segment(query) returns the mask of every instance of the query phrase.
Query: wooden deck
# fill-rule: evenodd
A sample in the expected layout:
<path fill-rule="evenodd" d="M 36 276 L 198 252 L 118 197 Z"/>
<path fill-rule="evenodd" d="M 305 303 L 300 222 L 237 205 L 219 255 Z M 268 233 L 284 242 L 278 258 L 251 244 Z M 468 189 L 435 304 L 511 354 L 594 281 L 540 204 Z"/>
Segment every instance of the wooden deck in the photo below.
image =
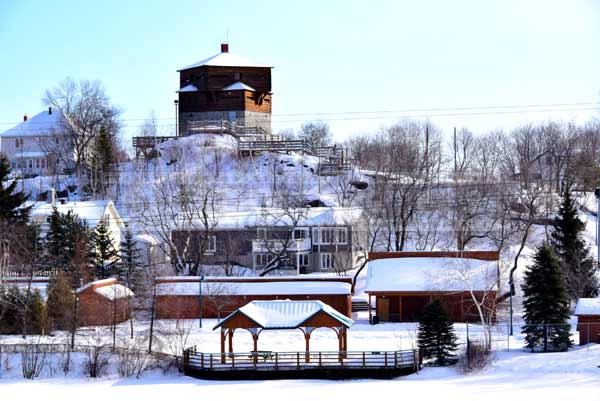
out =
<path fill-rule="evenodd" d="M 207 353 L 197 352 L 194 347 L 184 351 L 184 371 L 186 375 L 204 379 L 224 380 L 263 379 L 285 379 L 304 378 L 327 379 L 368 378 L 391 378 L 417 372 L 420 368 L 419 352 L 415 350 L 393 351 L 369 351 L 359 352 L 355 351 L 341 352 L 278 352 L 262 351 L 246 353 Z"/>

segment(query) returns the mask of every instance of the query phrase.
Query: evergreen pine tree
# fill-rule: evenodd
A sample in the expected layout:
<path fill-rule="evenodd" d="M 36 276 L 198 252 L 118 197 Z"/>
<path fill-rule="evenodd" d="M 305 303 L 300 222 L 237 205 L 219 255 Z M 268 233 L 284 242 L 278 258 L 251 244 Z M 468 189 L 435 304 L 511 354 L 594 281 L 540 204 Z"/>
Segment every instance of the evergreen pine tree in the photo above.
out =
<path fill-rule="evenodd" d="M 113 244 L 108 227 L 104 219 L 101 219 L 98 224 L 94 233 L 93 239 L 94 249 L 94 263 L 96 270 L 97 277 L 104 279 L 111 275 L 118 260 L 119 256 Z"/>
<path fill-rule="evenodd" d="M 91 253 L 93 245 L 90 231 L 87 226 L 77 215 L 70 211 L 65 214 L 61 214 L 55 207 L 49 219 L 49 229 L 45 239 L 48 263 L 51 265 L 68 272 L 71 261 L 75 255 L 77 246 L 82 242 L 87 243 Z"/>
<path fill-rule="evenodd" d="M 129 228 L 125 231 L 125 235 L 121 245 L 121 250 L 120 261 L 118 265 L 118 269 L 120 280 L 125 283 L 126 286 L 132 289 L 135 293 L 137 289 L 136 287 L 139 283 L 139 276 L 141 272 L 142 264 L 140 260 L 140 252 L 134 239 L 131 231 Z"/>
<path fill-rule="evenodd" d="M 114 142 L 115 142 L 110 130 L 103 126 L 100 129 L 97 137 L 94 143 L 92 158 L 92 167 L 96 184 L 95 188 L 100 191 L 101 194 L 105 194 L 109 184 L 109 175 L 111 171 L 112 162 L 113 164 L 116 158 L 115 153 Z"/>
<path fill-rule="evenodd" d="M 11 223 L 26 224 L 31 207 L 23 208 L 22 206 L 29 196 L 21 191 L 17 191 L 17 182 L 15 179 L 6 186 L 2 185 L 9 180 L 8 177 L 10 173 L 10 165 L 8 159 L 2 154 L 0 154 L 0 221 L 4 221 Z"/>
<path fill-rule="evenodd" d="M 418 330 L 418 345 L 424 358 L 434 357 L 437 365 L 444 365 L 453 362 L 454 351 L 457 349 L 457 338 L 454 332 L 453 325 L 439 300 L 435 300 L 427 305 L 419 321 Z"/>
<path fill-rule="evenodd" d="M 563 272 L 565 283 L 570 299 L 575 301 L 580 298 L 596 297 L 599 293 L 599 284 L 597 274 L 597 265 L 583 239 L 583 233 L 586 225 L 579 219 L 569 186 L 565 185 L 562 195 L 561 205 L 553 224 L 552 239 L 551 243 L 559 258 Z"/>
<path fill-rule="evenodd" d="M 73 313 L 75 298 L 73 291 L 73 284 L 65 272 L 59 271 L 59 273 L 51 279 L 47 289 L 48 296 L 47 301 L 47 308 L 49 321 L 52 328 L 57 329 L 69 329 L 72 327 Z"/>
<path fill-rule="evenodd" d="M 526 324 L 522 329 L 527 347 L 533 351 L 541 349 L 545 352 L 552 351 L 566 351 L 572 344 L 570 339 L 569 310 L 569 301 L 559 261 L 553 251 L 547 244 L 543 244 L 536 252 L 533 265 L 526 271 L 522 288 L 524 299 L 523 304 L 525 312 L 524 317 Z"/>

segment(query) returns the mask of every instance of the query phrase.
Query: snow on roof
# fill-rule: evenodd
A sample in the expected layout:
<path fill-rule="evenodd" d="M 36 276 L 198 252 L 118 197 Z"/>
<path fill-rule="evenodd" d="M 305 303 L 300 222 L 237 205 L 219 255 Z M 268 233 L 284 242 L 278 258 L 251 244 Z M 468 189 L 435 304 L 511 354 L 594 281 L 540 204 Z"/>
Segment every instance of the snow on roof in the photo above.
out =
<path fill-rule="evenodd" d="M 244 90 L 251 91 L 255 91 L 255 89 L 247 85 L 240 81 L 238 81 L 223 88 L 222 90 L 225 91 Z"/>
<path fill-rule="evenodd" d="M 2 133 L 0 133 L 0 137 L 12 137 L 35 136 L 44 136 L 58 134 L 65 130 L 66 120 L 62 112 L 57 110 L 52 112 L 51 114 L 46 110 L 35 115 Z"/>
<path fill-rule="evenodd" d="M 29 152 L 18 152 L 13 155 L 13 158 L 17 159 L 32 158 L 43 158 L 47 157 L 47 153 L 39 151 L 33 151 Z"/>
<path fill-rule="evenodd" d="M 407 257 L 401 258 L 377 259 L 368 263 L 367 282 L 365 292 L 407 292 L 430 291 L 482 291 L 494 289 L 497 279 L 497 262 L 466 258 Z"/>
<path fill-rule="evenodd" d="M 252 295 L 349 295 L 351 291 L 351 287 L 350 283 L 338 282 L 314 281 L 292 282 L 208 282 L 204 281 L 202 284 L 202 292 L 206 295 L 241 295 L 245 296 Z M 157 295 L 172 295 L 195 296 L 199 296 L 199 285 L 196 277 L 196 281 L 169 283 L 161 283 L 156 286 Z"/>
<path fill-rule="evenodd" d="M 140 242 L 151 245 L 157 245 L 160 243 L 159 242 L 156 238 L 151 235 L 147 234 L 138 234 L 133 237 L 134 241 Z"/>
<path fill-rule="evenodd" d="M 600 315 L 600 298 L 578 298 L 575 310 L 575 315 Z"/>
<path fill-rule="evenodd" d="M 195 85 L 191 84 L 189 84 L 185 86 L 177 91 L 176 91 L 177 93 L 186 92 L 194 92 L 198 91 L 198 89 Z"/>
<path fill-rule="evenodd" d="M 318 208 L 301 208 L 287 211 L 283 209 L 275 208 L 261 208 L 251 211 L 239 211 L 222 213 L 215 216 L 217 223 L 216 229 L 237 229 L 259 227 L 272 227 L 276 226 L 285 227 L 293 226 L 295 221 L 297 221 L 296 227 L 337 226 L 350 225 L 356 222 L 362 214 L 362 210 L 358 208 L 320 207 Z"/>
<path fill-rule="evenodd" d="M 80 293 L 95 285 L 100 285 L 108 283 L 116 283 L 116 279 L 112 278 L 107 278 L 109 279 L 105 279 L 93 281 L 86 284 L 76 289 L 76 293 Z"/>
<path fill-rule="evenodd" d="M 179 71 L 195 68 L 203 66 L 215 66 L 238 67 L 251 67 L 272 68 L 270 66 L 255 62 L 246 58 L 227 52 L 223 52 L 215 55 L 192 64 L 178 70 Z"/>
<path fill-rule="evenodd" d="M 111 200 L 95 200 L 93 201 L 84 201 L 60 203 L 53 204 L 45 202 L 36 202 L 33 207 L 30 213 L 30 217 L 34 222 L 41 223 L 45 222 L 45 219 L 52 214 L 54 205 L 61 214 L 65 214 L 71 211 L 82 219 L 86 221 L 89 227 L 94 228 L 102 218 L 106 218 L 106 214 L 107 208 L 112 207 L 118 216 L 118 214 Z M 122 221 L 117 217 L 117 223 L 121 225 Z"/>
<path fill-rule="evenodd" d="M 112 300 L 124 298 L 134 296 L 134 293 L 130 289 L 126 287 L 121 284 L 114 284 L 112 285 L 95 288 L 94 292 L 112 301 Z"/>
<path fill-rule="evenodd" d="M 302 301 L 280 300 L 273 300 L 271 301 L 252 301 L 235 311 L 214 327 L 214 329 L 218 328 L 231 317 L 236 314 L 240 313 L 252 320 L 265 329 L 287 329 L 296 328 L 300 326 L 310 318 L 321 311 L 329 315 L 347 327 L 350 327 L 354 321 L 334 309 L 330 306 L 318 300 Z"/>

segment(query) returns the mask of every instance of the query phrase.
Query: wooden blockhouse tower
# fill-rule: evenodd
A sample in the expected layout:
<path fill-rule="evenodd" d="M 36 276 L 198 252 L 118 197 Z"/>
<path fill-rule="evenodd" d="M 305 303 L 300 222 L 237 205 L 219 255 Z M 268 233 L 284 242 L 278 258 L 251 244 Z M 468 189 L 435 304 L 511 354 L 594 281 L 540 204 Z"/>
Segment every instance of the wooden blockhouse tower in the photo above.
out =
<path fill-rule="evenodd" d="M 271 66 L 260 64 L 229 52 L 229 44 L 222 44 L 220 53 L 178 70 L 180 77 L 180 88 L 177 92 L 179 96 L 179 137 L 197 133 L 230 133 L 236 136 L 256 136 L 262 139 L 271 135 L 272 94 L 271 89 Z"/>

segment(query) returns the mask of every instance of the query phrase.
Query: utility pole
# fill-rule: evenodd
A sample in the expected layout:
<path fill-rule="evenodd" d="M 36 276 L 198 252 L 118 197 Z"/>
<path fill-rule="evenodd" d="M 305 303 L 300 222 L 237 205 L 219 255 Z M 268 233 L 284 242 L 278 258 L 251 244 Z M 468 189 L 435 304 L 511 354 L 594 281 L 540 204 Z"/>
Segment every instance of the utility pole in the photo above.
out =
<path fill-rule="evenodd" d="M 594 193 L 597 201 L 596 218 L 596 243 L 598 252 L 597 256 L 599 267 L 600 265 L 600 221 L 599 223 L 600 217 L 600 187 L 596 187 Z"/>

